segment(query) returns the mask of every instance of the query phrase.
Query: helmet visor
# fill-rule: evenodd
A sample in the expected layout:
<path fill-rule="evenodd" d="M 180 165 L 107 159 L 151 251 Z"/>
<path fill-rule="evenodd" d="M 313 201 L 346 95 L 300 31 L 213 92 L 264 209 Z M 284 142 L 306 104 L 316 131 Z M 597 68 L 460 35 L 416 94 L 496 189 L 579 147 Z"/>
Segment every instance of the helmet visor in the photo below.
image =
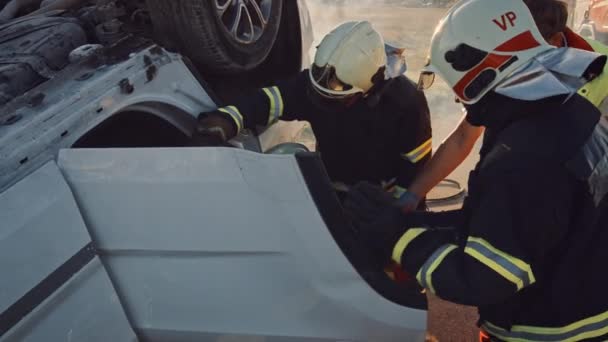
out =
<path fill-rule="evenodd" d="M 313 87 L 319 94 L 326 98 L 333 99 L 342 99 L 350 97 L 358 93 L 364 92 L 362 90 L 355 87 L 342 81 L 338 78 L 334 67 L 329 65 L 322 67 L 313 64 L 309 72 Z"/>
<path fill-rule="evenodd" d="M 417 85 L 417 89 L 420 90 L 426 90 L 430 88 L 433 84 L 435 80 L 435 73 L 430 71 L 422 71 L 420 74 L 419 79 Z"/>

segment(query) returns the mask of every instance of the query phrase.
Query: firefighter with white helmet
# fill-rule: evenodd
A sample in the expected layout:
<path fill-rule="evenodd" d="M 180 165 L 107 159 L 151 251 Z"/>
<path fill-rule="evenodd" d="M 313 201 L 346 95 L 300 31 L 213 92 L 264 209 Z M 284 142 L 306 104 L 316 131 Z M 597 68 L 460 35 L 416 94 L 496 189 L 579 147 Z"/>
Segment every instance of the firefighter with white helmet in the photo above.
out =
<path fill-rule="evenodd" d="M 467 157 L 471 152 L 475 144 L 484 131 L 483 127 L 471 125 L 468 115 L 463 115 L 457 126 L 443 141 L 439 146 L 423 171 L 416 177 L 407 191 L 412 193 L 413 198 L 422 197 L 442 180 L 453 172 Z M 556 47 L 568 47 L 597 52 L 604 55 L 608 55 L 608 46 L 579 36 L 566 26 L 569 17 L 567 4 L 561 0 L 524 0 L 532 14 L 541 34 L 547 42 Z M 599 76 L 588 82 L 578 90 L 578 94 L 586 98 L 602 111 L 604 115 L 608 114 L 608 64 Z M 433 80 L 434 73 L 428 71 L 422 75 L 420 84 L 422 88 Z M 404 206 L 404 210 L 413 210 L 416 205 L 415 201 Z"/>
<path fill-rule="evenodd" d="M 396 196 L 403 194 L 408 185 L 430 156 L 432 147 L 429 110 L 423 92 L 416 89 L 416 85 L 403 75 L 405 65 L 400 50 L 387 45 L 379 33 L 367 21 L 353 21 L 343 23 L 327 34 L 317 48 L 314 62 L 309 69 L 303 71 L 291 79 L 279 81 L 276 85 L 258 90 L 212 112 L 200 114 L 198 128 L 194 135 L 194 144 L 199 145 L 211 145 L 224 142 L 232 138 L 245 128 L 252 128 L 258 125 L 268 126 L 279 120 L 300 120 L 310 122 L 316 138 L 323 162 L 333 182 L 349 186 L 364 180 L 377 184 L 382 184 Z M 387 65 L 387 53 L 392 61 L 398 61 L 397 65 Z"/>
<path fill-rule="evenodd" d="M 534 23 L 532 15 L 521 1 L 517 3 L 517 12 L 512 1 L 494 2 L 490 5 L 464 1 L 458 4 L 446 17 L 436 30 L 432 39 L 427 71 L 434 71 L 451 86 L 457 97 L 465 104 L 471 104 L 479 101 L 482 97 L 516 69 L 525 64 L 532 58 L 552 48 L 543 38 Z M 487 18 L 483 28 L 471 24 L 480 18 Z"/>
<path fill-rule="evenodd" d="M 309 71 L 310 80 L 315 90 L 325 97 L 332 98 L 343 98 L 357 94 L 366 94 L 374 85 L 378 78 L 383 78 L 383 69 L 386 64 L 386 56 L 384 42 L 380 34 L 373 29 L 369 22 L 348 22 L 339 26 L 323 38 L 316 52 L 314 62 Z"/>
<path fill-rule="evenodd" d="M 401 208 L 375 186 L 365 183 L 355 186 L 344 203 L 360 233 L 379 263 L 397 262 L 428 291 L 452 302 L 479 307 L 482 341 L 608 341 L 608 294 L 605 289 L 608 276 L 605 271 L 605 262 L 608 258 L 608 138 L 608 121 L 593 104 L 577 93 L 578 89 L 602 72 L 607 56 L 577 49 L 552 47 L 542 38 L 525 4 L 520 0 L 462 0 L 453 7 L 439 24 L 432 39 L 429 63 L 421 82 L 430 81 L 434 72 L 445 80 L 466 108 L 473 124 L 485 127 L 486 133 L 479 163 L 469 177 L 469 192 L 462 209 L 453 212 L 404 214 Z"/>

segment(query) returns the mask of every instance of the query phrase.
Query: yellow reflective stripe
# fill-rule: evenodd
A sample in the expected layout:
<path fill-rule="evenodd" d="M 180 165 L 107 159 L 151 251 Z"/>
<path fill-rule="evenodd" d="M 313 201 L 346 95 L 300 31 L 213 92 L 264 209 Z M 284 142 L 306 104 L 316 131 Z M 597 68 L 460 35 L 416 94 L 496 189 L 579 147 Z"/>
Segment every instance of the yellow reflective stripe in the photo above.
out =
<path fill-rule="evenodd" d="M 283 116 L 284 110 L 284 102 L 280 91 L 278 87 L 274 87 L 276 90 L 277 95 L 279 104 L 279 118 Z"/>
<path fill-rule="evenodd" d="M 500 338 L 502 341 L 507 342 L 530 342 L 530 340 L 522 339 L 524 338 L 511 337 L 507 336 L 508 332 L 505 330 L 492 325 L 488 322 L 484 322 L 486 323 L 482 324 L 481 329 L 491 336 L 494 337 Z"/>
<path fill-rule="evenodd" d="M 278 87 L 274 86 L 275 87 L 265 88 L 262 89 L 265 93 L 269 99 L 270 104 L 269 115 L 268 119 L 267 124 L 270 125 L 276 122 L 283 114 L 284 109 L 284 105 L 282 97 L 280 91 Z"/>
<path fill-rule="evenodd" d="M 569 341 L 578 341 L 591 338 L 598 337 L 608 334 L 608 312 L 603 313 L 580 321 L 575 322 L 563 327 L 539 327 L 515 325 L 508 331 L 489 322 L 484 322 L 482 328 L 489 333 L 506 341 L 532 341 L 536 340 L 543 341 Z"/>
<path fill-rule="evenodd" d="M 392 254 L 392 259 L 399 264 L 401 264 L 401 258 L 403 253 L 409 244 L 411 242 L 421 234 L 428 230 L 424 228 L 411 228 L 400 238 L 395 246 L 394 246 Z"/>
<path fill-rule="evenodd" d="M 269 99 L 270 105 L 269 113 L 269 117 L 267 121 L 267 125 L 274 123 L 275 118 L 274 120 L 276 109 L 276 102 L 274 97 L 270 90 L 266 88 L 261 89 L 264 91 Z"/>
<path fill-rule="evenodd" d="M 416 154 L 419 152 L 423 149 L 427 147 L 431 144 L 432 144 L 432 139 L 433 138 L 429 139 L 418 147 L 405 155 L 407 156 L 411 156 Z"/>
<path fill-rule="evenodd" d="M 502 276 L 516 285 L 518 290 L 523 289 L 523 281 L 518 277 L 514 275 L 490 259 L 469 247 L 465 247 L 465 252 L 498 273 Z"/>
<path fill-rule="evenodd" d="M 431 138 L 410 152 L 405 154 L 403 154 L 403 157 L 409 160 L 413 163 L 415 163 L 419 161 L 427 155 L 432 151 L 432 138 Z"/>
<path fill-rule="evenodd" d="M 229 114 L 237 125 L 237 133 L 241 131 L 243 127 L 244 123 L 244 119 L 242 115 L 238 109 L 234 106 L 229 106 L 221 108 L 217 110 L 228 114 Z"/>
<path fill-rule="evenodd" d="M 543 327 L 521 326 L 513 326 L 512 331 L 517 331 L 537 333 L 546 334 L 560 334 L 569 332 L 592 324 L 597 323 L 608 320 L 608 311 L 603 313 L 592 317 L 587 318 L 583 320 L 572 323 L 564 327 L 553 328 Z"/>
<path fill-rule="evenodd" d="M 590 82 L 589 82 L 579 89 L 578 93 L 582 96 L 586 98 L 593 104 L 598 108 L 604 100 L 608 95 L 608 69 L 604 69 L 602 73 Z"/>
<path fill-rule="evenodd" d="M 388 191 L 392 193 L 393 197 L 397 199 L 401 198 L 401 196 L 407 192 L 407 189 L 399 186 L 394 186 Z"/>
<path fill-rule="evenodd" d="M 597 107 L 599 108 L 604 100 L 608 97 L 608 62 L 604 68 L 602 73 L 579 89 L 578 93 L 587 99 Z M 608 55 L 608 46 L 596 41 L 589 39 L 585 39 L 591 46 L 595 52 L 605 55 Z M 603 114 L 607 114 L 604 111 Z"/>
<path fill-rule="evenodd" d="M 425 157 L 430 153 L 431 153 L 432 149 L 432 145 L 429 145 L 427 149 L 423 150 L 417 157 L 412 160 L 413 163 L 417 163 L 418 162 Z"/>
<path fill-rule="evenodd" d="M 507 254 L 497 249 L 482 238 L 469 237 L 465 248 L 465 252 L 515 284 L 519 290 L 534 283 L 535 279 L 532 271 L 530 265 L 517 258 Z"/>
<path fill-rule="evenodd" d="M 421 268 L 417 274 L 416 277 L 420 285 L 430 290 L 432 294 L 436 294 L 432 281 L 432 277 L 433 273 L 439 266 L 448 254 L 457 248 L 457 246 L 452 244 L 448 244 L 441 247 L 429 258 Z"/>
<path fill-rule="evenodd" d="M 506 330 L 496 326 L 491 323 L 487 321 L 485 321 L 481 326 L 481 330 L 485 331 L 485 332 L 494 337 L 497 337 L 506 342 L 530 342 L 528 341 L 524 341 L 518 338 L 511 338 L 505 335 L 505 333 L 509 333 Z"/>

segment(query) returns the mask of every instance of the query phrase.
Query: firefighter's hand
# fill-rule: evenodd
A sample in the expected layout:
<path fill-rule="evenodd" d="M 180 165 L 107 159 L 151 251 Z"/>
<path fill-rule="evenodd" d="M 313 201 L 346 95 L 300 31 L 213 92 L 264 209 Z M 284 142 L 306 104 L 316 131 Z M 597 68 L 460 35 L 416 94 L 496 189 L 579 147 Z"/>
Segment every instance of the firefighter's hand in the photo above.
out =
<path fill-rule="evenodd" d="M 420 203 L 420 197 L 419 197 L 415 194 L 409 191 L 407 191 L 397 200 L 398 204 L 402 209 L 404 213 L 409 213 L 415 211 L 418 207 Z"/>
<path fill-rule="evenodd" d="M 351 219 L 357 235 L 362 242 L 368 246 L 375 260 L 381 267 L 390 264 L 392 251 L 397 242 L 410 226 L 408 218 L 403 212 L 395 199 L 381 188 L 368 183 L 364 182 L 358 184 L 350 190 L 344 203 L 345 210 Z"/>
<path fill-rule="evenodd" d="M 227 146 L 227 143 L 221 135 L 215 132 L 211 131 L 196 131 L 192 138 L 192 146 L 203 147 L 210 147 Z"/>
<path fill-rule="evenodd" d="M 192 146 L 225 146 L 228 140 L 232 139 L 237 133 L 233 123 L 219 111 L 212 112 L 199 114 L 198 123 L 192 137 Z"/>
<path fill-rule="evenodd" d="M 385 211 L 390 208 L 397 208 L 397 200 L 389 193 L 379 186 L 366 182 L 361 182 L 350 188 L 344 203 L 345 208 L 357 223 L 370 223 L 374 221 Z"/>

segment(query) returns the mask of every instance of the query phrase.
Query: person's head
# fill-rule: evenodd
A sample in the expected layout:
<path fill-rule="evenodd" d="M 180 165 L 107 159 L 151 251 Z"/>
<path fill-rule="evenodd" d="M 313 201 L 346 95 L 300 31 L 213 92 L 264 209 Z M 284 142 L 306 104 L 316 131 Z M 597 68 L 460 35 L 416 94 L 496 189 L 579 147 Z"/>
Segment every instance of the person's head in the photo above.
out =
<path fill-rule="evenodd" d="M 568 7 L 566 3 L 560 0 L 523 0 L 528 7 L 540 32 L 546 41 L 555 46 L 562 47 L 564 43 L 564 39 L 563 32 L 567 29 L 568 11 Z"/>
<path fill-rule="evenodd" d="M 324 37 L 317 49 L 314 61 L 309 71 L 312 88 L 325 99 L 345 101 L 354 97 L 367 94 L 377 84 L 384 80 L 384 71 L 387 60 L 384 41 L 381 35 L 366 21 L 352 21 L 341 24 Z"/>
<path fill-rule="evenodd" d="M 544 39 L 536 26 L 529 10 L 521 0 L 468 0 L 458 2 L 439 23 L 432 38 L 428 65 L 425 72 L 435 72 L 445 80 L 453 90 L 459 100 L 465 104 L 475 104 L 515 70 L 525 64 L 539 54 L 552 48 Z"/>

